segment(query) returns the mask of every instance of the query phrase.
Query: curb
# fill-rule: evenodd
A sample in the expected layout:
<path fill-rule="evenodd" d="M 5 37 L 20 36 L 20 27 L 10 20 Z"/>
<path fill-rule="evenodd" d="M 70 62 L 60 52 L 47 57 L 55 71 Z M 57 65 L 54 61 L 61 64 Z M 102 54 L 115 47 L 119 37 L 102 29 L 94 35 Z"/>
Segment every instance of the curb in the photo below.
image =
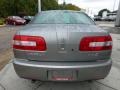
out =
<path fill-rule="evenodd" d="M 7 25 L 5 24 L 1 25 L 0 26 L 1 27 L 3 27 Z"/>
<path fill-rule="evenodd" d="M 113 25 L 104 25 L 100 24 L 97 26 L 102 27 L 116 27 Z"/>

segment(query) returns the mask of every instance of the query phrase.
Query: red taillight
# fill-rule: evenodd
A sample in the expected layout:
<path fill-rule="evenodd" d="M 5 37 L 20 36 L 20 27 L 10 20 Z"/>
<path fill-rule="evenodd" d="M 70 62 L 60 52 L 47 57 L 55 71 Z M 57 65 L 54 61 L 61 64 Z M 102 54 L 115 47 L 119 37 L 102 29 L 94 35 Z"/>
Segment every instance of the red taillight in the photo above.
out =
<path fill-rule="evenodd" d="M 26 50 L 31 50 L 34 51 L 32 50 L 37 51 L 46 51 L 47 47 L 46 49 L 46 43 L 43 37 L 38 36 L 34 36 L 20 35 L 15 35 L 13 40 L 14 40 L 13 44 L 13 48 L 15 49 Z"/>
<path fill-rule="evenodd" d="M 110 35 L 108 36 L 93 36 L 85 37 L 81 40 L 79 48 L 80 51 L 96 51 L 107 50 L 111 50 L 112 48 L 112 39 Z"/>

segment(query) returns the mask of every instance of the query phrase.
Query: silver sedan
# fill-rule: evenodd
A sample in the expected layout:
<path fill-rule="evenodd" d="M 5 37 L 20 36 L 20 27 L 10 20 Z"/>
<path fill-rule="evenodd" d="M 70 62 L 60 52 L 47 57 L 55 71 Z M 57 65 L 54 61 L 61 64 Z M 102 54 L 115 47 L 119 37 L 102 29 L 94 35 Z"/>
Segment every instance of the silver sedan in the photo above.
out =
<path fill-rule="evenodd" d="M 111 57 L 110 59 L 112 48 L 112 41 L 111 37 L 108 33 L 97 26 L 95 24 L 93 20 L 85 14 L 86 13 L 76 11 L 60 10 L 53 10 L 51 11 L 43 11 L 40 13 L 38 13 L 32 22 L 21 30 L 16 33 L 13 40 L 14 41 L 13 45 L 13 49 L 15 58 L 13 62 L 14 67 L 16 72 L 19 76 L 23 78 L 36 80 L 47 81 L 75 81 L 94 80 L 101 79 L 105 78 L 108 74 L 111 68 L 112 62 Z"/>

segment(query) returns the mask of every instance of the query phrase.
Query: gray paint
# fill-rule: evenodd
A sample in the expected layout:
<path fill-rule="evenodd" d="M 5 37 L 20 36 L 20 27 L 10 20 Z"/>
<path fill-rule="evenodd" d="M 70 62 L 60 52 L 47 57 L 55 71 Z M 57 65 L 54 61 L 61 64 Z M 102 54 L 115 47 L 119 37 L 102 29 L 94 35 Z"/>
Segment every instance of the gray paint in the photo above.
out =
<path fill-rule="evenodd" d="M 79 80 L 80 81 L 85 80 L 98 79 L 105 78 L 109 72 L 111 67 L 112 62 L 111 62 L 110 58 L 111 54 L 111 50 L 99 51 L 89 51 L 87 52 L 79 51 L 79 45 L 82 38 L 88 36 L 105 36 L 109 35 L 107 32 L 101 29 L 95 25 L 74 24 L 73 24 L 29 24 L 29 25 L 25 27 L 21 30 L 16 33 L 19 35 L 25 35 L 36 36 L 40 36 L 44 37 L 47 46 L 47 50 L 43 52 L 37 51 L 30 51 L 20 50 L 14 49 L 14 55 L 16 59 L 14 61 L 14 66 L 17 73 L 20 77 L 35 79 L 37 79 L 45 81 L 49 80 L 50 77 L 48 71 L 49 73 L 49 70 L 68 70 L 77 71 L 75 75 L 74 73 L 75 79 L 76 77 L 75 81 Z"/>
<path fill-rule="evenodd" d="M 104 36 L 109 34 L 105 31 L 101 29 L 94 25 L 60 25 L 58 24 L 54 25 L 50 24 L 45 25 L 41 25 L 37 24 L 39 25 L 33 25 L 25 27 L 26 28 L 20 31 L 19 32 L 20 35 L 40 36 L 44 37 L 45 40 L 47 45 L 47 51 L 43 52 L 29 51 L 14 50 L 15 52 L 15 57 L 17 58 L 21 58 L 26 59 L 24 58 L 31 60 L 48 61 L 94 61 L 99 59 L 100 60 L 109 59 L 111 52 L 110 50 L 105 51 L 89 52 L 85 52 L 79 51 L 79 47 L 80 41 L 83 37 L 88 36 Z M 64 47 L 64 51 L 63 49 Z"/>
<path fill-rule="evenodd" d="M 18 75 L 23 78 L 34 79 L 44 81 L 56 81 L 49 78 L 49 75 L 52 75 L 48 73 L 51 73 L 53 71 L 74 71 L 74 76 L 77 76 L 73 78 L 75 79 L 71 81 L 80 81 L 96 79 L 101 79 L 105 78 L 108 74 L 111 68 L 112 63 L 111 60 L 100 62 L 90 62 L 92 63 L 88 62 L 87 63 L 83 62 L 85 63 L 77 62 L 71 62 L 73 63 L 69 62 L 69 63 L 62 62 L 56 63 L 58 62 L 42 62 L 28 61 L 16 59 L 15 61 L 14 59 L 14 64 L 15 70 Z M 66 76 L 66 73 L 62 74 L 64 75 L 65 74 Z"/>

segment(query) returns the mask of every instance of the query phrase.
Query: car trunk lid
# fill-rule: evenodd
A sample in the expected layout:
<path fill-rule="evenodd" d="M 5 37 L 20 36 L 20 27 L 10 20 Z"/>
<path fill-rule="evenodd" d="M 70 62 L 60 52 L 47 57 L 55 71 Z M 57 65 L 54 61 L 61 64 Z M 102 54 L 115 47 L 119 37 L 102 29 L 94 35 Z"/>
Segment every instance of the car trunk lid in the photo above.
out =
<path fill-rule="evenodd" d="M 65 25 L 55 24 L 57 25 L 53 25 L 49 24 L 51 25 L 33 25 L 32 28 L 26 28 L 26 30 L 23 30 L 18 33 L 21 35 L 39 36 L 45 37 L 44 38 L 47 46 L 47 50 L 45 51 L 38 51 L 14 50 L 15 52 L 15 56 L 16 58 L 20 58 L 37 61 L 71 61 L 91 61 L 102 60 L 109 59 L 110 58 L 111 50 L 93 51 L 80 51 L 79 48 L 80 42 L 82 39 L 83 38 L 87 36 L 108 36 L 109 34 L 103 30 L 94 25 L 74 25 L 76 24 L 71 25 L 67 24 Z"/>

